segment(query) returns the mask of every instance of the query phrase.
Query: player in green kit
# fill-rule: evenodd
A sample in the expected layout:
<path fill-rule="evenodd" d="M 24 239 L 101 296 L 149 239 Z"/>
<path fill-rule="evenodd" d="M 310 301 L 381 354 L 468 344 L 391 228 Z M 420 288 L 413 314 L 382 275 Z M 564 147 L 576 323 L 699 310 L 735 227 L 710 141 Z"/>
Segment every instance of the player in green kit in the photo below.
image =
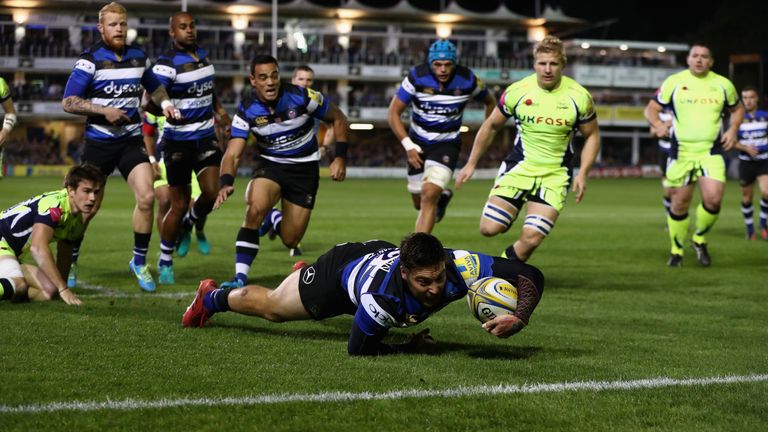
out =
<path fill-rule="evenodd" d="M 481 235 L 492 236 L 506 232 L 517 217 L 524 203 L 528 207 L 521 234 L 515 243 L 506 249 L 504 257 L 526 261 L 551 231 L 563 207 L 572 180 L 573 136 L 578 129 L 586 141 L 581 154 L 580 169 L 572 184 L 577 204 L 581 201 L 586 189 L 587 176 L 600 149 L 600 137 L 592 98 L 587 90 L 570 78 L 561 74 L 567 62 L 562 42 L 554 36 L 547 36 L 534 47 L 534 65 L 535 73 L 511 85 L 505 90 L 492 114 L 483 124 L 477 134 L 467 163 L 457 176 L 455 184 L 457 189 L 472 176 L 479 159 L 489 147 L 495 135 L 504 128 L 508 119 L 513 118 L 518 129 L 512 152 L 503 163 L 482 213 L 480 224 Z"/>
<path fill-rule="evenodd" d="M 0 180 L 3 176 L 2 167 L 3 162 L 4 146 L 8 136 L 16 124 L 17 120 L 16 112 L 12 101 L 10 89 L 6 81 L 2 78 L 0 78 L 0 105 L 2 105 L 4 112 L 4 118 L 1 126 L 0 127 Z"/>
<path fill-rule="evenodd" d="M 703 43 L 693 43 L 687 57 L 688 69 L 669 76 L 663 83 L 656 96 L 646 105 L 645 116 L 658 137 L 670 136 L 671 145 L 666 171 L 666 186 L 671 187 L 671 207 L 668 217 L 668 228 L 671 241 L 671 251 L 667 266 L 678 267 L 682 265 L 684 242 L 688 235 L 689 223 L 688 211 L 693 197 L 695 183 L 698 183 L 701 194 L 701 201 L 696 211 L 695 231 L 692 240 L 699 264 L 708 267 L 711 263 L 705 236 L 717 220 L 724 191 L 726 170 L 723 152 L 732 149 L 737 142 L 739 126 L 744 118 L 744 110 L 734 86 L 728 79 L 711 71 L 714 61 L 709 47 Z M 659 120 L 659 113 L 665 108 L 669 108 L 673 114 L 673 125 L 671 130 L 667 124 Z M 730 113 L 729 127 L 721 134 L 721 115 L 726 108 Z"/>

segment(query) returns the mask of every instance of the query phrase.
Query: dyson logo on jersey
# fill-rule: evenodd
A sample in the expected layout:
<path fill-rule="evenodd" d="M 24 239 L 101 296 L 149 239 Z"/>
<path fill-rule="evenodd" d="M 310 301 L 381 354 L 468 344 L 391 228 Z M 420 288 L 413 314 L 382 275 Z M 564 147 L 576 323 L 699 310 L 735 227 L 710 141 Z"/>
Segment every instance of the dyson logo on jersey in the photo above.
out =
<path fill-rule="evenodd" d="M 199 97 L 203 95 L 205 92 L 213 89 L 213 81 L 202 82 L 202 83 L 195 82 L 192 86 L 188 88 L 187 93 L 189 94 L 193 94 Z"/>
<path fill-rule="evenodd" d="M 547 125 L 561 126 L 565 126 L 572 127 L 572 122 L 567 119 L 546 117 L 540 116 L 524 116 L 520 118 L 522 122 L 530 123 L 539 124 L 543 123 Z"/>
<path fill-rule="evenodd" d="M 457 106 L 449 106 L 433 105 L 427 102 L 420 105 L 420 109 L 429 114 L 452 115 L 457 114 L 461 112 L 461 108 Z"/>
<path fill-rule="evenodd" d="M 104 92 L 109 95 L 113 95 L 117 97 L 124 93 L 138 93 L 140 90 L 140 84 L 136 83 L 117 84 L 113 81 L 109 81 L 111 82 L 104 88 Z"/>

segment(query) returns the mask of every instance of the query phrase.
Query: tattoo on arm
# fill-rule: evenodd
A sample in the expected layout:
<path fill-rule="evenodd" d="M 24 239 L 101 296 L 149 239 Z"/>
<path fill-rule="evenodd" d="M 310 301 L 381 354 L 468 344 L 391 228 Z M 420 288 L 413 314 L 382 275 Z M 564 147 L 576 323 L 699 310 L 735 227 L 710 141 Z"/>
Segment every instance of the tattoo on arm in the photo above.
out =
<path fill-rule="evenodd" d="M 102 114 L 102 110 L 103 106 L 94 104 L 90 101 L 77 96 L 70 96 L 65 98 L 62 103 L 64 111 L 69 113 L 82 115 L 97 114 Z"/>
<path fill-rule="evenodd" d="M 165 88 L 161 85 L 153 92 L 151 94 L 151 98 L 154 103 L 159 107 L 161 106 L 163 100 L 168 100 L 169 98 Z"/>

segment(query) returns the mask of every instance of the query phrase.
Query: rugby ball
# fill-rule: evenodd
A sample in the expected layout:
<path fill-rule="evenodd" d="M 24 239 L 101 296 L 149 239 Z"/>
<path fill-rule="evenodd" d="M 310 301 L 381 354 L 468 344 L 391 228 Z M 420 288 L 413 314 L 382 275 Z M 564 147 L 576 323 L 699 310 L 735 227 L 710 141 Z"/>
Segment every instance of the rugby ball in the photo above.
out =
<path fill-rule="evenodd" d="M 511 314 L 516 310 L 518 297 L 517 288 L 505 279 L 494 277 L 487 277 L 478 280 L 470 286 L 467 294 L 467 298 L 470 311 L 475 318 L 483 323 L 493 319 L 500 315 L 507 314 Z"/>

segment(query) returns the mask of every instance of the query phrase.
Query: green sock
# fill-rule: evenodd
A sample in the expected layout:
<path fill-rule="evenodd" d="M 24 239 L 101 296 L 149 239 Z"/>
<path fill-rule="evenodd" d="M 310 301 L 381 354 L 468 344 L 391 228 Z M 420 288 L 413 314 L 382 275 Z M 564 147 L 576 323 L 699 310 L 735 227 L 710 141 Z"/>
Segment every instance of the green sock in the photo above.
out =
<path fill-rule="evenodd" d="M 719 209 L 712 211 L 706 208 L 703 204 L 699 204 L 696 211 L 696 228 L 692 239 L 696 243 L 702 244 L 706 243 L 705 234 L 710 230 L 717 220 L 719 215 Z"/>
<path fill-rule="evenodd" d="M 667 217 L 668 229 L 671 242 L 671 254 L 683 255 L 683 245 L 688 233 L 689 221 L 688 213 L 681 215 L 676 215 L 670 212 Z"/>

